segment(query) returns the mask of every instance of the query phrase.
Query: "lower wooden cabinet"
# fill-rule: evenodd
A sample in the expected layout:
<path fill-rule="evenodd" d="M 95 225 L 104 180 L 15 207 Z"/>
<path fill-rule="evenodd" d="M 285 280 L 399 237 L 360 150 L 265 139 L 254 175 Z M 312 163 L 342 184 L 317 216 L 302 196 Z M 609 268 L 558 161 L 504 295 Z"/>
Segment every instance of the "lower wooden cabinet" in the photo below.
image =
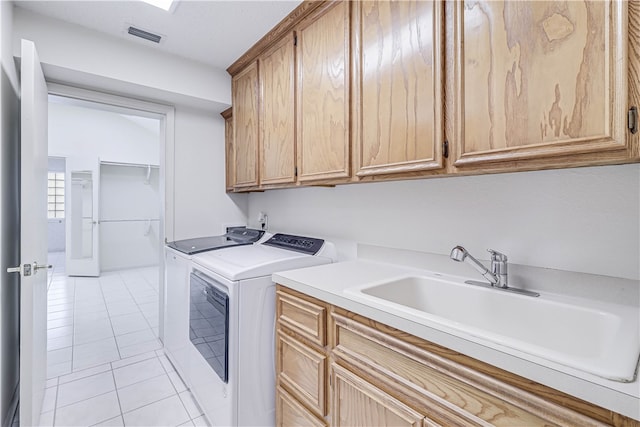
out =
<path fill-rule="evenodd" d="M 441 427 L 496 426 L 500 427 L 549 426 L 585 427 L 593 426 L 640 427 L 638 422 L 442 347 L 279 285 L 277 299 L 277 394 L 276 417 L 278 426 L 400 426 Z M 315 337 L 326 335 L 328 339 L 318 341 Z"/>

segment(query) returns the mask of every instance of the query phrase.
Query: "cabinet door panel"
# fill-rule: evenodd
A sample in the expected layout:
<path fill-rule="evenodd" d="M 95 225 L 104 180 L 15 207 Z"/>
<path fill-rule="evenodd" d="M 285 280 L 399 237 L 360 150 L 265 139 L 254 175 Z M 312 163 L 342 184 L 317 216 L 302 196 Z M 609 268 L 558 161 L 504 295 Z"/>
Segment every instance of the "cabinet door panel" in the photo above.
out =
<path fill-rule="evenodd" d="M 254 62 L 232 79 L 233 124 L 233 131 L 235 175 L 234 187 L 238 188 L 258 185 L 258 174 L 257 170 L 258 164 L 259 112 L 258 107 L 259 103 L 258 92 L 258 64 Z"/>
<path fill-rule="evenodd" d="M 260 105 L 261 130 L 260 149 L 261 162 L 260 171 L 260 184 L 289 183 L 295 181 L 295 130 L 294 121 L 295 117 L 294 98 L 295 71 L 294 52 L 294 37 L 293 32 L 261 57 L 259 70 L 262 101 Z"/>
<path fill-rule="evenodd" d="M 326 326 L 327 310 L 324 306 L 291 294 L 290 292 L 277 291 L 276 307 L 277 319 L 279 323 L 313 343 L 321 347 L 326 346 Z"/>
<path fill-rule="evenodd" d="M 233 126 L 232 109 L 230 108 L 221 113 L 225 121 L 225 169 L 226 173 L 225 178 L 225 186 L 227 192 L 233 191 L 234 186 L 235 172 L 233 140 Z"/>
<path fill-rule="evenodd" d="M 397 2 L 385 1 L 364 1 L 354 3 L 355 19 L 355 46 L 356 54 L 354 90 L 354 97 L 357 101 L 355 113 L 358 117 L 354 129 L 357 151 L 356 167 L 358 176 L 437 169 L 442 167 L 442 86 L 441 75 L 442 57 L 441 40 L 442 2 L 408 1 Z"/>
<path fill-rule="evenodd" d="M 349 126 L 349 2 L 337 2 L 324 9 L 320 17 L 313 16 L 298 27 L 298 54 L 297 58 L 298 82 L 297 98 L 298 126 L 298 180 L 305 181 L 348 177 L 350 153 Z"/>
<path fill-rule="evenodd" d="M 281 427 L 325 427 L 326 423 L 313 414 L 281 387 L 278 386 L 276 396 L 276 426 Z"/>
<path fill-rule="evenodd" d="M 320 416 L 326 415 L 326 391 L 325 387 L 326 365 L 326 356 L 312 349 L 278 330 L 277 336 L 276 365 L 279 384 L 286 386 L 296 398 L 303 402 Z"/>
<path fill-rule="evenodd" d="M 349 371 L 332 362 L 331 369 L 333 387 L 332 426 L 366 427 L 381 426 L 406 426 L 421 427 L 425 417 L 368 382 Z"/>
<path fill-rule="evenodd" d="M 455 165 L 461 166 L 483 163 L 579 154 L 626 148 L 625 112 L 627 99 L 626 36 L 627 3 L 620 1 L 555 1 L 533 2 L 495 1 L 474 1 L 470 2 L 456 2 L 454 7 L 456 59 L 455 68 L 457 117 L 455 143 L 458 150 Z"/>

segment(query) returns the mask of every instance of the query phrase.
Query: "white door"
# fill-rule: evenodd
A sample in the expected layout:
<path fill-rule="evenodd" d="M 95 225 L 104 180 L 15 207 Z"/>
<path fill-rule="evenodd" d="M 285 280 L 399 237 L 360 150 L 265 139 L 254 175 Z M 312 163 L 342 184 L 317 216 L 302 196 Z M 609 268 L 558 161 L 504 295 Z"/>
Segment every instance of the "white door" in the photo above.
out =
<path fill-rule="evenodd" d="M 98 225 L 99 211 L 99 159 L 90 160 L 83 158 L 68 157 L 66 168 L 65 208 L 66 226 L 66 260 L 65 271 L 68 276 L 85 276 L 98 277 L 100 272 L 99 261 L 99 229 Z"/>
<path fill-rule="evenodd" d="M 48 118 L 48 92 L 34 43 L 22 39 L 21 86 L 21 199 L 20 254 L 22 267 L 20 284 L 21 290 L 20 315 L 20 424 L 27 426 L 38 424 L 42 406 L 46 376 L 47 276 L 47 194 Z"/>

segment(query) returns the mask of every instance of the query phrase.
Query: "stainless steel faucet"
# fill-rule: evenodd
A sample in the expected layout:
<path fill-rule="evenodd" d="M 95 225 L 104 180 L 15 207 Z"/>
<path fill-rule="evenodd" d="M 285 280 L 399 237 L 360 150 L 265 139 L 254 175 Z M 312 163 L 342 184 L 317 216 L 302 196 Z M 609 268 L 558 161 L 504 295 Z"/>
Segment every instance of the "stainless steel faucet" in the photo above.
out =
<path fill-rule="evenodd" d="M 475 258 L 462 246 L 456 246 L 451 250 L 450 258 L 455 261 L 460 262 L 466 261 L 472 266 L 484 277 L 490 282 L 488 283 L 469 280 L 466 283 L 480 286 L 491 287 L 502 290 L 533 296 L 540 296 L 537 293 L 522 289 L 516 288 L 512 288 L 508 286 L 508 273 L 507 262 L 508 260 L 506 255 L 492 249 L 488 249 L 488 252 L 491 253 L 491 261 L 490 270 L 485 267 L 482 263 Z"/>

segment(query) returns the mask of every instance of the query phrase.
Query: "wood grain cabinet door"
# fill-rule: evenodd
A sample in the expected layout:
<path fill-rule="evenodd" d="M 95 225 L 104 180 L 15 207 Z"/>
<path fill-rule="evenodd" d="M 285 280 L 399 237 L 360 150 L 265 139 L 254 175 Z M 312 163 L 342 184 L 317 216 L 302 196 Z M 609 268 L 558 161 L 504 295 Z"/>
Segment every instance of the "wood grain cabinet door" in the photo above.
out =
<path fill-rule="evenodd" d="M 261 98 L 260 109 L 261 127 L 260 150 L 260 184 L 266 184 L 290 183 L 295 181 L 295 102 L 294 91 L 295 79 L 294 36 L 291 32 L 273 47 L 261 56 L 259 69 Z"/>
<path fill-rule="evenodd" d="M 258 62 L 254 62 L 232 78 L 232 103 L 234 155 L 235 173 L 234 187 L 238 188 L 254 186 L 258 186 L 258 151 L 259 125 Z"/>
<path fill-rule="evenodd" d="M 227 192 L 232 192 L 234 188 L 235 170 L 235 163 L 233 143 L 233 127 L 232 108 L 229 108 L 221 113 L 221 114 L 225 121 L 225 187 Z"/>
<path fill-rule="evenodd" d="M 381 1 L 354 1 L 353 25 L 354 55 L 353 91 L 355 124 L 353 128 L 356 176 L 363 176 L 418 171 L 442 168 L 443 119 L 442 110 L 443 105 L 441 72 L 443 61 L 441 42 L 443 11 L 442 2 L 420 1 Z"/>
<path fill-rule="evenodd" d="M 463 167 L 497 162 L 546 159 L 549 163 L 539 163 L 534 168 L 554 167 L 553 157 L 565 156 L 569 162 L 581 159 L 597 163 L 600 154 L 602 159 L 625 158 L 627 146 L 626 114 L 627 110 L 627 49 L 628 5 L 626 1 L 480 1 L 453 2 L 453 15 L 455 60 L 453 73 L 455 91 L 453 101 L 456 112 L 453 142 L 456 153 L 454 166 Z M 515 169 L 527 163 L 512 163 Z"/>
<path fill-rule="evenodd" d="M 297 29 L 297 107 L 298 181 L 314 181 L 350 177 L 349 100 L 349 2 L 341 1 L 326 5 L 303 21 Z"/>
<path fill-rule="evenodd" d="M 336 427 L 343 426 L 348 427 L 401 426 L 422 427 L 425 416 L 417 412 L 355 374 L 339 365 L 331 363 L 332 388 L 332 426 Z"/>

